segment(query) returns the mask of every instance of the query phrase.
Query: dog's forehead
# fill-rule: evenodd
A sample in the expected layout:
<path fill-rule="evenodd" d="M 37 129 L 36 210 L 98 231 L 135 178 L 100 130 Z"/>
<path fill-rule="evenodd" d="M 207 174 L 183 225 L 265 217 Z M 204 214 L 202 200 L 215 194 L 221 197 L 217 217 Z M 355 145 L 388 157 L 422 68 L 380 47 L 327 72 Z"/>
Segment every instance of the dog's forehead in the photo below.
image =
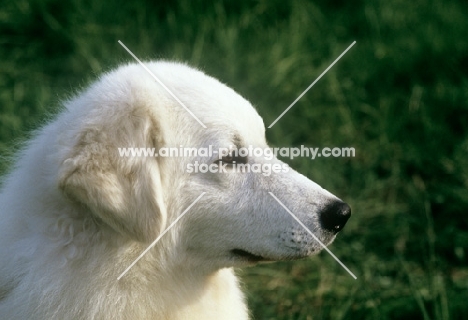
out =
<path fill-rule="evenodd" d="M 235 135 L 242 138 L 245 143 L 256 143 L 256 141 L 246 141 L 250 139 L 253 140 L 257 137 L 263 139 L 265 129 L 263 120 L 249 101 L 248 101 L 235 91 L 218 80 L 203 73 L 203 72 L 181 64 L 164 62 L 150 64 L 150 68 L 185 105 L 198 118 L 208 127 L 218 130 L 220 134 L 233 131 Z M 186 116 L 191 117 L 187 112 Z"/>

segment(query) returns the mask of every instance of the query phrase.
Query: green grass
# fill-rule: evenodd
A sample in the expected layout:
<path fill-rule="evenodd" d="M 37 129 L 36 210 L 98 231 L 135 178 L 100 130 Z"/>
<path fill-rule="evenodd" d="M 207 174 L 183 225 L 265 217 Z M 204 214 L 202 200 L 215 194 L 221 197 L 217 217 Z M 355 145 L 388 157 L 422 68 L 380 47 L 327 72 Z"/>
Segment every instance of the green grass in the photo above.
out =
<path fill-rule="evenodd" d="M 354 216 L 330 249 L 358 275 L 358 281 L 353 280 L 327 253 L 302 261 L 261 265 L 240 271 L 255 319 L 466 319 L 468 315 L 468 146 L 468 40 L 468 3 L 463 1 L 417 0 L 412 2 L 396 0 L 322 1 L 221 1 L 209 3 L 200 0 L 172 2 L 100 1 L 18 0 L 0 4 L 0 136 L 1 172 L 8 169 L 7 159 L 19 141 L 56 111 L 60 101 L 93 80 L 101 73 L 131 59 L 116 41 L 120 39 L 141 58 L 182 60 L 201 68 L 233 87 L 256 106 L 268 126 L 353 40 L 358 42 L 266 135 L 274 146 L 351 146 L 356 148 L 356 158 L 296 159 L 287 163 L 350 203 Z"/>

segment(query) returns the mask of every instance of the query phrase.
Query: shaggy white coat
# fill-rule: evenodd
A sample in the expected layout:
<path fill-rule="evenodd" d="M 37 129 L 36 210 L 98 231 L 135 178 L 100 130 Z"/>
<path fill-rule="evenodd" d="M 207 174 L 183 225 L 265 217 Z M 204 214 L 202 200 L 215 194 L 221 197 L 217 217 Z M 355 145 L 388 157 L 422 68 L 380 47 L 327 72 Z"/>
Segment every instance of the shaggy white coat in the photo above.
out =
<path fill-rule="evenodd" d="M 213 147 L 243 146 L 266 147 L 263 121 L 249 102 L 218 81 L 185 65 L 167 62 L 149 62 L 148 66 L 208 128 L 202 128 L 140 65 L 130 64 L 104 75 L 89 88 L 64 104 L 64 109 L 55 119 L 38 131 L 21 152 L 11 173 L 4 178 L 0 195 L 0 319 L 167 319 L 240 320 L 248 318 L 248 311 L 237 280 L 231 268 L 250 265 L 260 260 L 281 260 L 301 258 L 320 251 L 319 246 L 267 192 L 272 191 L 327 245 L 335 235 L 320 228 L 316 212 L 336 197 L 293 170 L 268 176 L 255 173 L 186 173 L 187 163 L 214 163 L 218 157 L 167 158 L 119 157 L 118 147 Z M 203 192 L 207 193 L 121 280 L 116 279 L 151 242 Z M 281 163 L 277 158 L 270 161 L 249 156 L 248 163 Z M 246 252 L 252 256 L 235 253 Z"/>

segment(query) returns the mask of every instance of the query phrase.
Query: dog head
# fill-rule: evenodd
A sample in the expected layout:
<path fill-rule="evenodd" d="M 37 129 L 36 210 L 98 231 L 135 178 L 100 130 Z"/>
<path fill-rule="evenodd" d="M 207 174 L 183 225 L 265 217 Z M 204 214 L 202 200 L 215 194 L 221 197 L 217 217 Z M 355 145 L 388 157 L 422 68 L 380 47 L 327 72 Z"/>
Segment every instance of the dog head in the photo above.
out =
<path fill-rule="evenodd" d="M 259 261 L 297 259 L 319 252 L 323 244 L 328 245 L 345 225 L 350 215 L 350 207 L 312 181 L 288 167 L 278 159 L 252 155 L 241 156 L 233 154 L 235 150 L 253 148 L 268 149 L 263 121 L 251 104 L 227 86 L 201 72 L 180 64 L 164 62 L 146 64 L 173 94 L 169 93 L 138 65 L 128 65 L 105 76 L 79 98 L 69 103 L 69 137 L 73 137 L 73 143 L 62 163 L 59 178 L 59 186 L 68 197 L 85 208 L 119 233 L 141 241 L 152 241 L 171 222 L 175 220 L 201 193 L 206 193 L 169 232 L 167 237 L 176 243 L 173 247 L 194 263 L 206 264 L 208 260 L 213 267 L 241 265 Z M 178 149 L 178 156 L 167 157 L 143 156 L 121 156 L 117 148 L 152 148 L 156 153 L 163 150 Z M 228 150 L 223 153 L 180 155 L 182 148 Z M 263 172 L 254 172 L 253 168 L 282 168 L 266 176 Z M 196 165 L 211 168 L 223 168 L 219 170 L 194 170 Z M 235 168 L 240 164 L 251 166 L 249 170 L 240 171 Z M 293 215 L 304 224 L 298 224 Z"/>

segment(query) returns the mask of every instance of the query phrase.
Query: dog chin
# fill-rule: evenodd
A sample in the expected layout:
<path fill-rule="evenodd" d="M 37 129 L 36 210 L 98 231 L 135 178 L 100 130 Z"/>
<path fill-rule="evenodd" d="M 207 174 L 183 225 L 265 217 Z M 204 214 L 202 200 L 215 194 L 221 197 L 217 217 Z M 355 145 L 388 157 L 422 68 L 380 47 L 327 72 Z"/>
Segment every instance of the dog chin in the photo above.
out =
<path fill-rule="evenodd" d="M 235 259 L 244 261 L 254 263 L 260 262 L 275 261 L 274 259 L 270 259 L 262 255 L 258 255 L 242 249 L 233 249 L 230 251 L 231 257 L 232 255 Z"/>
<path fill-rule="evenodd" d="M 322 248 L 299 248 L 291 252 L 292 251 L 281 253 L 275 254 L 274 256 L 270 255 L 255 254 L 246 250 L 242 249 L 233 249 L 229 252 L 231 257 L 237 262 L 249 264 L 264 263 L 268 262 L 281 261 L 289 261 L 303 259 L 316 254 L 320 252 Z"/>
<path fill-rule="evenodd" d="M 273 253 L 262 253 L 257 250 L 251 250 L 243 248 L 237 248 L 229 250 L 229 256 L 237 262 L 244 262 L 249 264 L 253 264 L 262 262 L 285 261 L 304 259 L 310 256 L 315 255 L 322 251 L 323 247 L 316 241 L 312 239 L 313 242 L 309 245 L 298 247 L 292 247 L 284 248 L 285 250 Z M 330 245 L 334 240 L 336 236 L 335 234 L 328 234 L 321 237 L 320 238 L 321 243 L 326 246 Z"/>

